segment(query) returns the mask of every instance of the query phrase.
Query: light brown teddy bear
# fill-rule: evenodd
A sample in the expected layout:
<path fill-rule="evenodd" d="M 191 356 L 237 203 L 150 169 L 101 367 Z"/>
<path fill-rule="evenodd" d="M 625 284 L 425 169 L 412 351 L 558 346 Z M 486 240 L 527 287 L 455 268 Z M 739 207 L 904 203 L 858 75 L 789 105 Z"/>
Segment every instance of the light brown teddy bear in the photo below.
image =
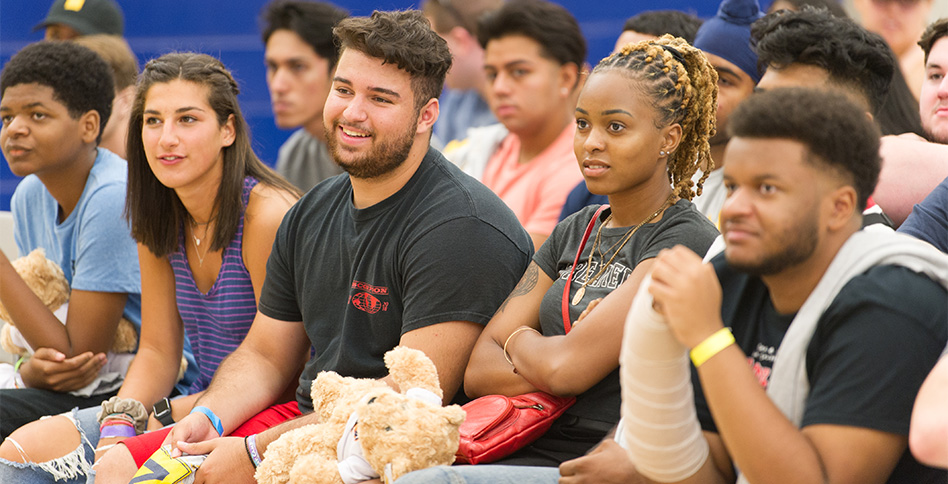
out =
<path fill-rule="evenodd" d="M 36 248 L 26 256 L 15 259 L 11 263 L 14 268 L 34 294 L 38 296 L 45 306 L 54 312 L 69 300 L 70 289 L 63 272 L 56 263 L 46 258 L 44 249 Z M 17 333 L 15 326 L 5 307 L 0 302 L 0 319 L 7 323 L 0 331 L 0 345 L 5 351 L 18 356 L 27 356 L 32 353 L 28 348 L 18 344 L 22 339 Z M 134 326 L 129 320 L 122 318 L 119 323 L 111 350 L 115 353 L 133 353 L 137 347 L 138 336 Z"/>
<path fill-rule="evenodd" d="M 289 432 L 269 445 L 255 476 L 259 484 L 339 484 L 357 482 L 377 476 L 386 484 L 411 471 L 453 463 L 459 440 L 458 429 L 466 414 L 458 405 L 441 407 L 442 394 L 435 366 L 422 351 L 398 346 L 383 357 L 391 377 L 402 393 L 398 393 L 382 381 L 342 377 L 333 371 L 320 372 L 312 385 L 314 412 L 320 417 L 320 423 L 308 425 Z M 357 459 L 354 454 L 361 456 L 361 464 L 352 464 Z M 365 476 L 359 477 L 357 471 L 364 471 Z"/>

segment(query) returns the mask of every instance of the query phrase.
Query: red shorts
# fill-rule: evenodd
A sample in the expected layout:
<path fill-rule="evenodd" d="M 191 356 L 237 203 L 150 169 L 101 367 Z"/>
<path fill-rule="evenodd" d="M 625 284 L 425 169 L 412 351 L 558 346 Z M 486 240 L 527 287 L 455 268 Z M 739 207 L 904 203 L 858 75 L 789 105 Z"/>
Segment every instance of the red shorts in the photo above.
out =
<path fill-rule="evenodd" d="M 294 401 L 269 407 L 245 422 L 231 433 L 230 436 L 243 437 L 259 433 L 274 426 L 297 417 L 301 415 L 297 402 Z M 135 461 L 137 467 L 140 467 L 158 450 L 172 428 L 170 426 L 165 428 L 127 439 L 121 442 L 127 447 Z"/>

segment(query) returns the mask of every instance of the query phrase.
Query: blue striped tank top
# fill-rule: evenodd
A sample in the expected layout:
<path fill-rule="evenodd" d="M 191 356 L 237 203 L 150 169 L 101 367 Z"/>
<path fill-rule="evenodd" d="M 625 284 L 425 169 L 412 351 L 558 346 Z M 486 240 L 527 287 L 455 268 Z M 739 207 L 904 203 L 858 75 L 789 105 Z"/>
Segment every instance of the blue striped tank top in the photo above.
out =
<path fill-rule="evenodd" d="M 211 289 L 205 294 L 198 289 L 186 257 L 184 229 L 179 232 L 179 248 L 169 256 L 175 279 L 177 306 L 199 370 L 199 375 L 189 388 L 189 394 L 206 389 L 221 361 L 238 347 L 249 331 L 257 309 L 250 275 L 242 260 L 242 241 L 244 225 L 244 213 L 242 213 L 234 239 L 223 251 L 221 268 Z M 259 181 L 248 176 L 244 181 L 242 200 L 245 213 L 251 190 Z"/>

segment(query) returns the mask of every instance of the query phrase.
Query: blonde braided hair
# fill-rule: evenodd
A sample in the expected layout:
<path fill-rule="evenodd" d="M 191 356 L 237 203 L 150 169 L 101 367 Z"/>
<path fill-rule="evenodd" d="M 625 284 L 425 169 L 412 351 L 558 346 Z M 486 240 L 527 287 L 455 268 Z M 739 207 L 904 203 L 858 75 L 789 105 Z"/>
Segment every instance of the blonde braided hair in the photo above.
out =
<path fill-rule="evenodd" d="M 677 150 L 669 156 L 668 166 L 669 180 L 676 195 L 689 200 L 702 192 L 703 183 L 714 167 L 710 154 L 709 139 L 715 134 L 717 99 L 717 74 L 702 52 L 681 39 L 667 34 L 658 39 L 629 44 L 603 60 L 593 69 L 592 73 L 617 70 L 638 81 L 637 88 L 652 100 L 652 105 L 658 114 L 656 127 L 662 127 L 677 123 L 682 127 L 682 136 Z M 692 176 L 703 166 L 707 166 L 698 182 L 696 188 L 692 190 Z"/>

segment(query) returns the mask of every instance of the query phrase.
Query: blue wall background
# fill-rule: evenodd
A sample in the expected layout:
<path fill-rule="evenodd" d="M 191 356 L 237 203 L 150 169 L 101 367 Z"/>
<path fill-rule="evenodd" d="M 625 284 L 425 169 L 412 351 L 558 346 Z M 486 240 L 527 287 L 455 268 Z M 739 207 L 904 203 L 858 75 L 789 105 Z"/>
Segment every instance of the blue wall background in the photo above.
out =
<path fill-rule="evenodd" d="M 264 161 L 272 165 L 276 159 L 278 148 L 291 133 L 274 127 L 270 109 L 263 64 L 263 45 L 258 32 L 257 14 L 267 0 L 163 0 L 157 3 L 138 0 L 118 0 L 125 13 L 126 30 L 125 36 L 142 64 L 149 59 L 174 50 L 198 51 L 217 56 L 231 69 L 241 86 L 241 107 L 250 125 L 256 151 Z M 579 21 L 590 45 L 589 62 L 594 63 L 610 52 L 626 18 L 642 11 L 661 9 L 676 9 L 691 12 L 705 19 L 715 14 L 719 0 L 559 0 Z M 43 19 L 52 0 L 3 0 L 0 6 L 0 62 L 4 63 L 23 46 L 42 39 L 42 31 L 33 32 L 32 28 Z M 355 15 L 369 15 L 373 9 L 396 9 L 417 8 L 419 1 L 380 0 L 373 2 L 346 0 L 334 0 Z M 0 169 L 0 210 L 9 210 L 9 200 L 19 179 L 13 176 L 4 160 Z M 769 4 L 770 0 L 762 0 L 761 4 Z"/>

